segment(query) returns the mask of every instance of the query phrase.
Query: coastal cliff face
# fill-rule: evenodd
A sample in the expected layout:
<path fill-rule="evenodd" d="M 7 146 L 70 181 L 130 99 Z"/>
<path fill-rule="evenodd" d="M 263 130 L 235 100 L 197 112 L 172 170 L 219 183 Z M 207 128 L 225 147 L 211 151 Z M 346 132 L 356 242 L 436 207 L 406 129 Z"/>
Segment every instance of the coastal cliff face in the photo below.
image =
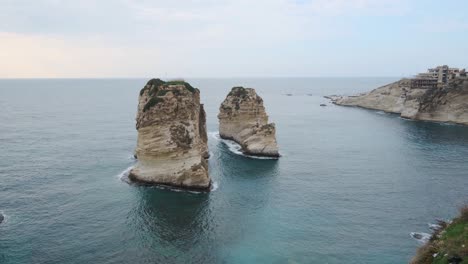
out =
<path fill-rule="evenodd" d="M 138 132 L 138 139 L 135 154 L 138 160 L 134 168 L 130 171 L 129 178 L 134 181 L 138 182 L 159 184 L 185 188 L 202 189 L 208 189 L 211 183 L 208 173 L 208 167 L 206 159 L 208 155 L 206 125 L 206 116 L 203 106 L 200 102 L 200 91 L 184 81 L 165 82 L 159 79 L 151 79 L 140 92 L 136 124 Z"/>
<path fill-rule="evenodd" d="M 241 145 L 244 153 L 250 155 L 275 157 L 279 157 L 278 148 L 276 138 L 276 129 L 274 123 L 268 123 L 268 116 L 265 111 L 262 98 L 256 94 L 255 90 L 251 88 L 234 87 L 220 106 L 220 111 L 218 115 L 219 123 L 219 132 L 221 138 L 234 140 Z"/>
<path fill-rule="evenodd" d="M 350 106 L 356 106 L 371 109 L 382 110 L 388 112 L 400 114 L 402 117 L 411 119 L 441 122 L 451 122 L 461 124 L 468 125 L 468 79 L 457 78 L 451 81 L 446 88 L 410 88 L 410 79 L 404 79 L 399 81 L 376 89 L 370 92 L 352 96 L 332 96 L 328 97 L 337 105 Z"/>

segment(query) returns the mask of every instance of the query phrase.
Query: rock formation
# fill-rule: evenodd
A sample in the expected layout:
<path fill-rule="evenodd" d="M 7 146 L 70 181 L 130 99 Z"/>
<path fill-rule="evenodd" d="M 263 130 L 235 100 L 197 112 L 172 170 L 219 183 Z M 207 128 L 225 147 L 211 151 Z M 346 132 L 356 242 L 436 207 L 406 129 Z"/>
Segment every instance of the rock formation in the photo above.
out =
<path fill-rule="evenodd" d="M 260 156 L 279 157 L 276 135 L 275 123 L 268 123 L 268 116 L 265 111 L 262 98 L 256 94 L 255 90 L 251 88 L 234 87 L 220 106 L 220 112 L 218 116 L 219 120 L 219 132 L 221 138 L 233 140 L 240 144 L 244 153 L 250 155 Z"/>
<path fill-rule="evenodd" d="M 328 96 L 334 104 L 346 106 L 356 106 L 364 108 L 380 110 L 388 112 L 400 114 L 403 118 L 441 122 L 450 122 L 468 125 L 468 79 L 459 78 L 450 81 L 446 87 L 440 88 L 410 88 L 410 79 L 404 79 L 376 89 L 370 92 L 352 96 Z"/>
<path fill-rule="evenodd" d="M 140 92 L 136 124 L 136 128 L 138 132 L 138 140 L 135 155 L 138 160 L 136 165 L 130 172 L 129 176 L 130 180 L 143 183 L 158 184 L 191 189 L 209 189 L 211 183 L 208 171 L 207 159 L 208 155 L 206 125 L 206 116 L 203 106 L 200 102 L 200 91 L 184 81 L 165 82 L 159 79 L 151 79 Z"/>

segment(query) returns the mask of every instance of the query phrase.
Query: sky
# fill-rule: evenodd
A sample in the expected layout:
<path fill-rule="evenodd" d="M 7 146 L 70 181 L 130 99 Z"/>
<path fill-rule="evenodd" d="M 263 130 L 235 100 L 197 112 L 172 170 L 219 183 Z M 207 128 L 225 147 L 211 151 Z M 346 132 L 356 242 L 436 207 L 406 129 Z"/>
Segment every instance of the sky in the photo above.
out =
<path fill-rule="evenodd" d="M 116 78 L 149 77 L 172 78 L 293 77 L 345 77 L 410 76 L 434 66 L 445 64 L 454 67 L 468 67 L 468 0 L 250 0 L 196 0 L 190 1 L 166 0 L 0 0 L 0 78 Z"/>

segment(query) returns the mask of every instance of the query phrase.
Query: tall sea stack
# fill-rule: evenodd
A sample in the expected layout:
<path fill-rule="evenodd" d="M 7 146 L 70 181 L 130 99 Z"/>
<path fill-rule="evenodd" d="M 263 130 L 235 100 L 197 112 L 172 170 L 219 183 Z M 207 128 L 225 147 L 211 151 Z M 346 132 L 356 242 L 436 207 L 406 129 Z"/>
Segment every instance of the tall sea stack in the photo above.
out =
<path fill-rule="evenodd" d="M 268 116 L 265 111 L 262 98 L 256 94 L 255 90 L 251 88 L 238 87 L 234 87 L 220 106 L 220 111 L 218 116 L 219 122 L 219 132 L 221 138 L 233 140 L 240 144 L 244 153 L 248 155 L 275 157 L 279 157 L 278 148 L 276 138 L 276 129 L 274 123 L 268 123 Z"/>
<path fill-rule="evenodd" d="M 200 91 L 184 81 L 175 81 L 165 82 L 159 79 L 151 79 L 140 92 L 136 124 L 136 128 L 138 132 L 138 139 L 135 154 L 138 160 L 134 168 L 130 171 L 129 178 L 133 181 L 152 184 L 158 184 L 191 189 L 202 189 L 209 190 L 211 183 L 208 171 L 207 159 L 208 155 L 206 125 L 206 116 L 203 106 L 200 102 Z"/>

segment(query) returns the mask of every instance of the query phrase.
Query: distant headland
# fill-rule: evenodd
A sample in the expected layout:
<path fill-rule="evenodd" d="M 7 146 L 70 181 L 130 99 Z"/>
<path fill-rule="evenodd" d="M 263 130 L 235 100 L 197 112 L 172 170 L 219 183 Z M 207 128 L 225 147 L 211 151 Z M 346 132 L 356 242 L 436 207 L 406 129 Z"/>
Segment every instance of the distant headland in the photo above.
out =
<path fill-rule="evenodd" d="M 351 96 L 334 95 L 330 96 L 326 96 L 336 105 L 349 106 L 355 106 L 370 109 L 381 110 L 387 112 L 400 114 L 404 118 L 440 122 L 447 122 L 468 125 L 468 79 L 466 69 L 452 68 L 445 65 L 429 69 L 427 72 L 418 74 L 412 78 L 406 78 L 398 81 L 378 88 L 369 92 Z"/>

